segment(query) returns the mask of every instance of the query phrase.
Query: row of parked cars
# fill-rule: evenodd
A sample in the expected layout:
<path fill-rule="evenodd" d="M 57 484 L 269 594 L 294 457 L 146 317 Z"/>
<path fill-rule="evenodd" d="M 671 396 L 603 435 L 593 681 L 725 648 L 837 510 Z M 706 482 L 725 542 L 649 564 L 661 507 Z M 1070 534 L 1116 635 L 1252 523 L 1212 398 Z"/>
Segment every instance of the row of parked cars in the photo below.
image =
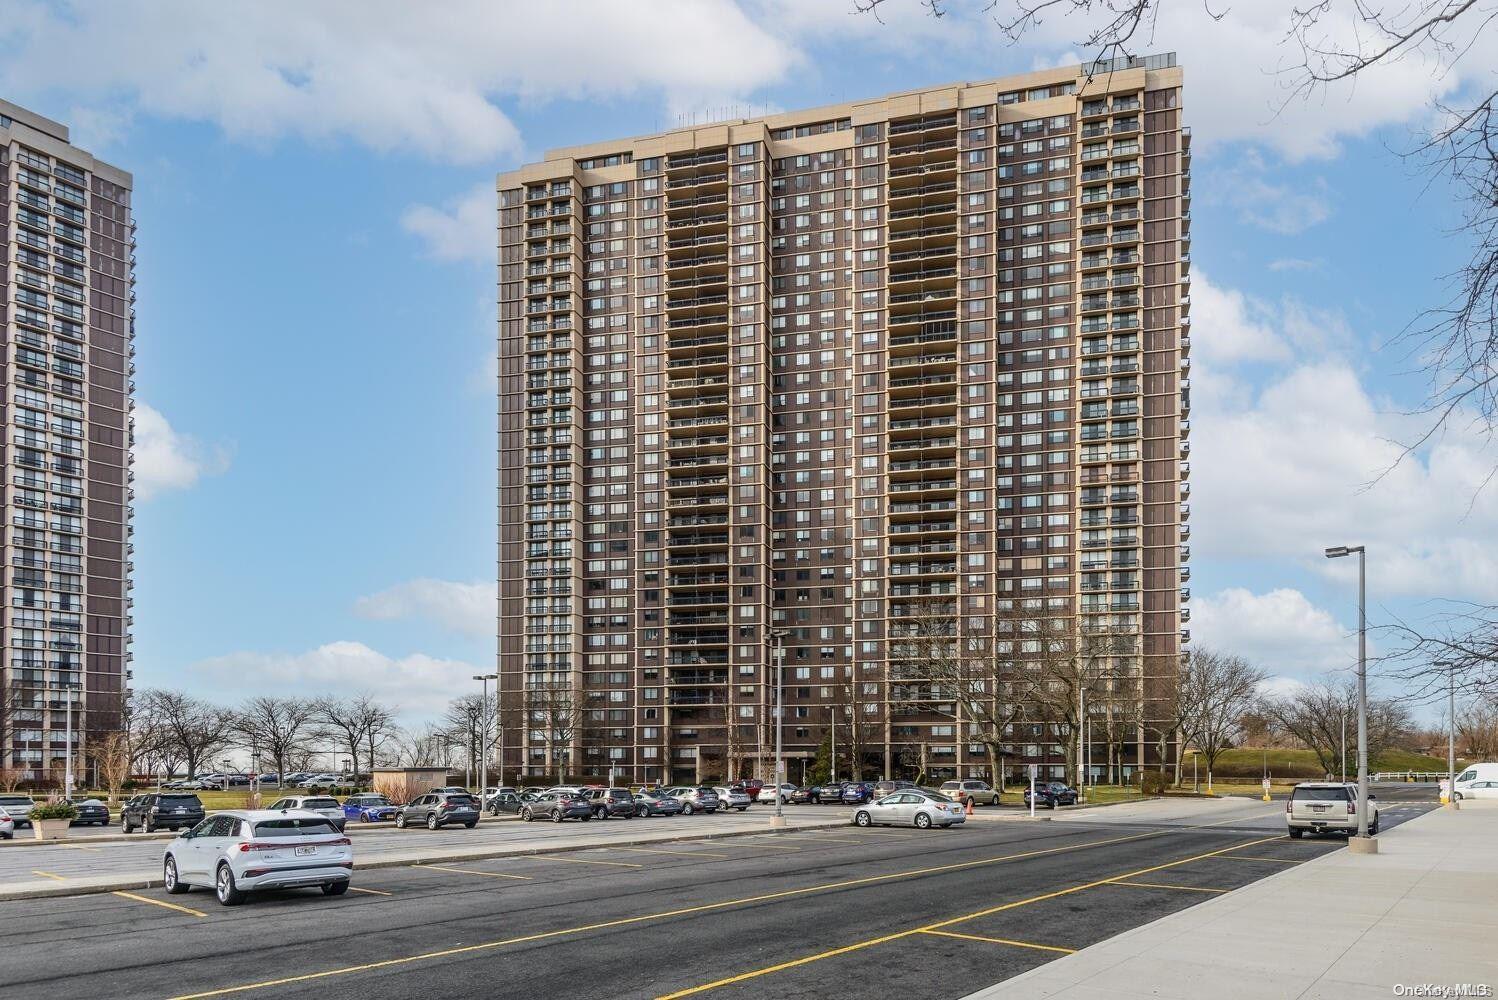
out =
<path fill-rule="evenodd" d="M 320 787 L 353 787 L 359 783 L 361 776 L 323 772 L 298 771 L 285 774 L 268 773 L 257 775 L 234 773 L 207 773 L 191 778 L 176 779 L 163 783 L 162 788 L 170 790 L 224 790 L 234 788 L 248 788 L 257 783 L 262 786 L 310 789 Z"/>

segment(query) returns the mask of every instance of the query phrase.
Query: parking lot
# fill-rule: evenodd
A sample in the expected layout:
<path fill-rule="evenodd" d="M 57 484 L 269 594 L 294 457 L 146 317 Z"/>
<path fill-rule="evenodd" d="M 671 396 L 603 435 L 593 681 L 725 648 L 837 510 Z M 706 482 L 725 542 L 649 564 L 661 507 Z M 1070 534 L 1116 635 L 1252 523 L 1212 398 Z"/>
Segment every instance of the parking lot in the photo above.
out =
<path fill-rule="evenodd" d="M 988 818 L 949 831 L 850 827 L 471 861 L 355 872 L 354 891 L 337 900 L 306 892 L 262 896 L 235 910 L 220 909 L 207 892 L 169 897 L 160 890 L 0 904 L 0 979 L 18 990 L 44 981 L 62 995 L 216 996 L 249 993 L 318 996 L 386 995 L 642 997 L 867 995 L 948 998 L 966 994 L 1124 930 L 1342 847 L 1339 838 L 1289 841 L 1280 804 L 1238 800 L 1149 803 L 1066 814 L 1051 822 Z M 1390 810 L 1389 828 L 1430 806 L 1411 801 Z M 688 836 L 735 817 L 702 818 L 678 829 Z M 585 829 L 575 824 L 545 828 L 546 833 Z M 763 824 L 766 816 L 751 810 L 744 819 Z"/>

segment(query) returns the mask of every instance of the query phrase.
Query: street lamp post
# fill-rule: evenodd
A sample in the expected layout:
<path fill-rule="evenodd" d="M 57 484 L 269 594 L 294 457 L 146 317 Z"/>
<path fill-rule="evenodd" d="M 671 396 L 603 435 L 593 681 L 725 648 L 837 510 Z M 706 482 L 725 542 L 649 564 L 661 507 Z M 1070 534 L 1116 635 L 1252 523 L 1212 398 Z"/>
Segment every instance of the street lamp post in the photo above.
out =
<path fill-rule="evenodd" d="M 1366 552 L 1364 546 L 1343 546 L 1325 548 L 1326 558 L 1341 558 L 1357 553 L 1359 568 L 1358 608 L 1358 660 L 1357 683 L 1358 705 L 1358 797 L 1357 802 L 1358 824 L 1357 837 L 1349 839 L 1349 850 L 1353 853 L 1377 854 L 1377 844 L 1369 835 L 1368 826 L 1367 709 L 1366 642 Z"/>
<path fill-rule="evenodd" d="M 486 804 L 485 797 L 487 786 L 488 724 L 487 684 L 489 680 L 495 680 L 497 690 L 498 673 L 473 675 L 473 680 L 481 681 L 482 689 L 480 712 L 480 787 L 479 800 L 481 813 Z"/>
<path fill-rule="evenodd" d="M 784 638 L 790 633 L 785 629 L 770 629 L 770 635 L 774 643 L 773 650 L 775 669 L 775 697 L 774 701 L 775 723 L 775 762 L 773 783 L 775 791 L 775 812 L 771 820 L 771 828 L 785 828 L 786 822 L 783 812 L 783 791 L 781 787 L 783 780 L 783 711 L 782 695 L 784 650 Z"/>
<path fill-rule="evenodd" d="M 1448 772 L 1446 806 L 1451 809 L 1459 809 L 1454 783 L 1455 777 L 1455 664 L 1449 664 L 1448 715 Z"/>

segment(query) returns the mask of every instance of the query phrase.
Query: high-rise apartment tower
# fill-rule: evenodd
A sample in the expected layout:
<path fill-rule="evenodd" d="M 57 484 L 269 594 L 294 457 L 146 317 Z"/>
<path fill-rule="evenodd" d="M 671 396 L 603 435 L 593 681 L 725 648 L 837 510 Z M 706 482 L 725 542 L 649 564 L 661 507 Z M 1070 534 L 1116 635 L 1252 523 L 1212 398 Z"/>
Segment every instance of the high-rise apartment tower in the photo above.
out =
<path fill-rule="evenodd" d="M 70 144 L 68 127 L 0 100 L 0 313 L 4 446 L 4 622 L 0 637 L 0 768 L 18 771 L 23 780 L 60 780 L 71 749 L 79 781 L 89 774 L 89 749 L 118 727 L 129 677 L 131 441 L 134 225 L 130 209 L 131 175 Z"/>
<path fill-rule="evenodd" d="M 506 771 L 673 782 L 769 773 L 777 657 L 783 656 L 783 729 L 790 780 L 837 742 L 838 776 L 1017 777 L 1032 763 L 1059 777 L 1083 753 L 1097 778 L 1124 778 L 1174 752 L 1163 705 L 1174 684 L 1186 633 L 1189 358 L 1189 131 L 1182 126 L 1182 73 L 1171 54 L 914 91 L 864 101 L 564 149 L 499 178 L 499 650 Z"/>

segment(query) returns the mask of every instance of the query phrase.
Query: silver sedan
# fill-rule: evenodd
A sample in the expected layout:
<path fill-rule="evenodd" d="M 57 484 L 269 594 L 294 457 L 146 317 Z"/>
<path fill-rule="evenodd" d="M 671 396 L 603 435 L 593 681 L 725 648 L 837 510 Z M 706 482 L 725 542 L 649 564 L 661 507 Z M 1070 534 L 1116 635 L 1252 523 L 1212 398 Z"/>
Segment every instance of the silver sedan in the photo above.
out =
<path fill-rule="evenodd" d="M 857 809 L 853 816 L 853 822 L 862 828 L 877 825 L 912 825 L 924 830 L 934 826 L 948 827 L 965 822 L 966 816 L 962 805 L 939 793 L 915 789 L 905 789 L 880 798 Z"/>

